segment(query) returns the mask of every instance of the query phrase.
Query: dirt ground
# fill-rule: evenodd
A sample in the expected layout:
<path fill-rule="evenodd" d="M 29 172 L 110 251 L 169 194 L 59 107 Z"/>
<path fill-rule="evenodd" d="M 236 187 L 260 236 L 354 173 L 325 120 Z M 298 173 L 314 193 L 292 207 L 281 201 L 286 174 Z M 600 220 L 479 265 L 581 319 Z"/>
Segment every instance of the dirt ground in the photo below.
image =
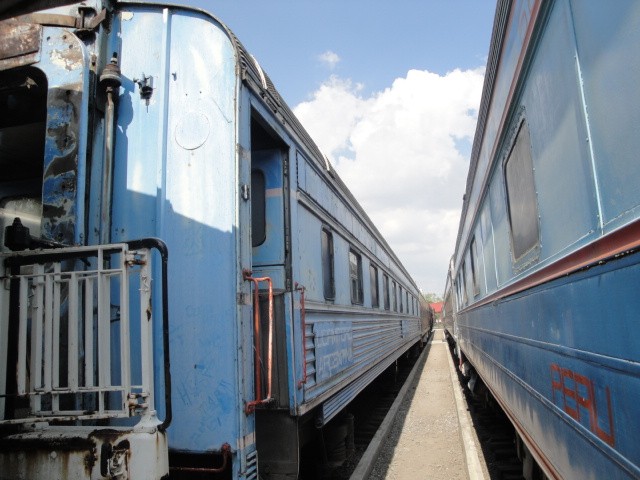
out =
<path fill-rule="evenodd" d="M 400 408 L 381 450 L 377 461 L 370 476 L 370 480 L 411 480 L 415 479 L 444 480 L 464 480 L 468 478 L 463 447 L 461 441 L 460 430 L 448 364 L 449 351 L 445 341 L 442 329 L 437 329 L 434 334 L 432 343 L 425 363 Z"/>

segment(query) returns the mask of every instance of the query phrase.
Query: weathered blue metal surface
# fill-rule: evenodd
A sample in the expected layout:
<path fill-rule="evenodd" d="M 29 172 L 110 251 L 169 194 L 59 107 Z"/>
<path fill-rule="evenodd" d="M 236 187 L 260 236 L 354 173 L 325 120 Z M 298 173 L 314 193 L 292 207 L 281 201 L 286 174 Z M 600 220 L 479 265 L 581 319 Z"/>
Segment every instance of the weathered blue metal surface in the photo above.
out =
<path fill-rule="evenodd" d="M 274 471 L 279 461 L 267 447 L 265 472 L 293 476 L 298 470 L 300 439 L 312 437 L 298 429 L 329 421 L 392 362 L 423 338 L 431 326 L 420 318 L 418 289 L 397 257 L 278 94 L 265 73 L 223 24 L 202 11 L 147 2 L 106 2 L 82 6 L 72 5 L 30 17 L 30 22 L 46 21 L 48 27 L 30 26 L 29 42 L 17 51 L 16 65 L 37 62 L 49 83 L 43 182 L 43 229 L 45 236 L 67 244 L 94 244 L 152 237 L 163 239 L 170 253 L 168 286 L 172 385 L 166 384 L 161 368 L 154 373 L 155 407 L 161 420 L 166 414 L 162 399 L 170 386 L 174 418 L 167 432 L 169 449 L 189 462 L 222 454 L 229 444 L 231 478 L 257 478 L 256 437 L 291 447 L 284 471 Z M 129 335 L 133 352 L 139 349 L 142 327 L 123 333 L 120 300 L 112 295 L 110 309 L 109 363 L 115 372 L 128 361 L 121 357 L 121 343 Z M 251 169 L 261 170 L 265 177 L 265 240 L 253 248 Z M 335 298 L 324 299 L 321 228 L 331 229 L 334 241 L 333 257 Z M 254 277 L 269 276 L 274 286 L 274 319 L 264 318 L 269 299 L 261 283 L 258 302 L 262 317 L 253 322 L 252 285 L 243 278 L 249 270 Z M 109 61 L 120 70 L 121 85 L 117 87 L 113 139 L 109 134 L 108 102 L 100 80 Z M 349 252 L 360 255 L 361 298 L 352 304 Z M 254 401 L 269 391 L 265 367 L 269 350 L 274 357 L 272 398 L 267 408 Z M 131 311 L 131 322 L 162 310 L 158 286 L 152 284 L 154 302 L 147 311 Z M 155 365 L 165 362 L 159 321 L 154 324 Z M 390 309 L 384 310 L 383 274 L 397 286 Z M 255 406 L 269 428 L 256 433 Z M 141 378 L 141 366 L 133 364 L 131 378 Z M 378 283 L 370 281 L 370 265 L 377 269 Z M 0 181 L 3 197 L 15 192 Z M 34 46 L 41 28 L 43 41 L 40 51 Z M 259 359 L 253 360 L 255 346 L 263 349 Z M 377 288 L 378 305 L 372 301 L 372 288 Z M 0 318 L 3 332 L 10 321 Z M 144 287 L 136 282 L 129 291 Z M 29 198 L 37 209 L 40 200 Z"/>
<path fill-rule="evenodd" d="M 239 342 L 232 318 L 236 318 L 236 280 L 238 265 L 235 259 L 235 238 L 237 227 L 235 215 L 236 193 L 234 182 L 236 166 L 234 125 L 236 92 L 235 53 L 227 35 L 212 19 L 187 11 L 134 5 L 121 9 L 117 18 L 121 40 L 120 54 L 123 86 L 119 101 L 117 126 L 112 235 L 114 240 L 152 236 L 163 238 L 176 261 L 170 264 L 170 304 L 174 415 L 174 422 L 169 432 L 170 448 L 198 451 L 219 449 L 224 442 L 237 446 L 241 421 L 237 403 L 240 396 L 237 373 Z M 141 97 L 139 82 L 144 76 L 153 77 L 153 91 L 148 99 Z M 156 380 L 160 387 L 162 379 L 158 374 Z"/>
<path fill-rule="evenodd" d="M 640 365 L 637 360 L 640 331 L 633 327 L 640 303 L 634 292 L 640 270 L 638 253 L 536 288 L 489 305 L 458 314 L 459 341 L 464 353 L 519 427 L 529 438 L 561 478 L 637 478 L 640 474 L 640 453 L 637 448 L 636 421 L 638 411 L 637 400 L 640 396 Z"/>
<path fill-rule="evenodd" d="M 637 49 L 640 6 L 628 0 L 604 7 L 593 2 L 559 0 L 551 2 L 499 1 L 481 112 L 486 112 L 478 126 L 457 244 L 446 292 L 455 299 L 447 314 L 447 329 L 517 427 L 518 433 L 549 478 L 637 478 L 640 474 L 640 458 L 631 424 L 639 414 L 637 399 L 640 394 L 640 334 L 635 321 L 640 308 L 633 290 L 640 277 L 638 265 L 640 196 L 633 186 L 638 182 L 637 137 L 629 132 L 639 129 L 637 84 L 640 61 Z M 511 161 L 515 136 L 524 121 L 530 134 L 530 148 L 522 154 L 531 158 L 536 205 L 539 233 L 525 261 L 514 257 L 510 196 L 505 178 L 506 163 Z"/>
<path fill-rule="evenodd" d="M 638 217 L 637 209 L 640 204 L 640 193 L 635 186 L 640 175 L 640 166 L 636 153 L 640 147 L 640 140 L 635 133 L 640 122 L 640 113 L 637 107 L 640 102 L 640 93 L 635 86 L 640 82 L 640 72 L 635 61 L 638 55 L 636 47 L 640 41 L 640 31 L 637 27 L 637 21 L 640 16 L 640 5 L 632 1 L 623 2 L 614 9 L 607 9 L 605 5 L 571 1 L 570 6 L 576 40 L 579 65 L 590 128 L 590 143 L 592 148 L 604 229 L 606 233 Z"/>
<path fill-rule="evenodd" d="M 78 38 L 69 31 L 44 27 L 42 35 L 42 48 L 38 65 L 47 75 L 49 91 L 47 101 L 49 106 L 47 116 L 45 148 L 43 194 L 43 230 L 46 237 L 62 243 L 82 243 L 84 227 L 84 201 L 77 201 L 84 198 L 85 191 L 88 101 L 87 95 L 89 78 L 87 66 L 88 56 L 85 46 Z"/>

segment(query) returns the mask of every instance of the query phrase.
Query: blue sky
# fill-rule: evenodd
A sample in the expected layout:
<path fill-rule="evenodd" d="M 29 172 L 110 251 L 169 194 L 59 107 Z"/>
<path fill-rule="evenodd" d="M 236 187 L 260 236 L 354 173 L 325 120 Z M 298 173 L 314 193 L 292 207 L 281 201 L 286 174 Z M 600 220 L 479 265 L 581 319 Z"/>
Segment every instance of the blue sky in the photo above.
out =
<path fill-rule="evenodd" d="M 405 74 L 409 69 L 427 69 L 432 72 L 443 74 L 456 68 L 465 69 L 485 65 L 495 8 L 495 0 L 367 0 L 182 0 L 187 4 L 207 10 L 229 26 L 245 46 L 259 61 L 289 105 L 294 106 L 308 97 L 332 73 L 364 84 L 366 93 L 382 90 L 390 85 L 394 79 Z M 332 71 L 317 56 L 327 51 L 335 52 L 341 59 Z"/>
<path fill-rule="evenodd" d="M 489 43 L 496 0 L 367 0 L 184 0 L 186 4 L 207 10 L 228 25 L 271 78 L 283 98 L 291 107 L 398 255 L 423 291 L 441 294 L 444 287 L 447 265 L 454 248 Z"/>

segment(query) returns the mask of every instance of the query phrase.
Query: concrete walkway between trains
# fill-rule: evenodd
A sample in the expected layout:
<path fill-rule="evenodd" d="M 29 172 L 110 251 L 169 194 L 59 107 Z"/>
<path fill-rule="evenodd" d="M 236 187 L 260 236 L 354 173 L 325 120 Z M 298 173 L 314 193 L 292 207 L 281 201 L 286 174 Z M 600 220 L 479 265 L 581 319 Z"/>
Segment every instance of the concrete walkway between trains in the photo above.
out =
<path fill-rule="evenodd" d="M 416 479 L 479 480 L 489 478 L 471 422 L 442 329 L 436 329 L 426 353 L 426 363 L 423 358 L 403 400 L 398 401 L 395 412 L 391 411 L 378 432 L 383 439 L 376 451 L 370 453 L 378 457 L 372 470 L 363 477 L 372 480 L 412 480 Z"/>

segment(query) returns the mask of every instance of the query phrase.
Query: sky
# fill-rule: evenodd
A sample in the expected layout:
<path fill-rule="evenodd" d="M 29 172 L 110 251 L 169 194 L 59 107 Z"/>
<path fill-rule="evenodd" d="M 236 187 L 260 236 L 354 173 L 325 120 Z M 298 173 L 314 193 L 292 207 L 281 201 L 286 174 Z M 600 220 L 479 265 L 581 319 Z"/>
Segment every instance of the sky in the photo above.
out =
<path fill-rule="evenodd" d="M 270 77 L 282 97 L 292 109 L 373 221 L 423 292 L 442 295 L 449 261 L 454 249 L 495 10 L 494 0 L 183 0 L 185 4 L 205 9 L 227 24 Z"/>

